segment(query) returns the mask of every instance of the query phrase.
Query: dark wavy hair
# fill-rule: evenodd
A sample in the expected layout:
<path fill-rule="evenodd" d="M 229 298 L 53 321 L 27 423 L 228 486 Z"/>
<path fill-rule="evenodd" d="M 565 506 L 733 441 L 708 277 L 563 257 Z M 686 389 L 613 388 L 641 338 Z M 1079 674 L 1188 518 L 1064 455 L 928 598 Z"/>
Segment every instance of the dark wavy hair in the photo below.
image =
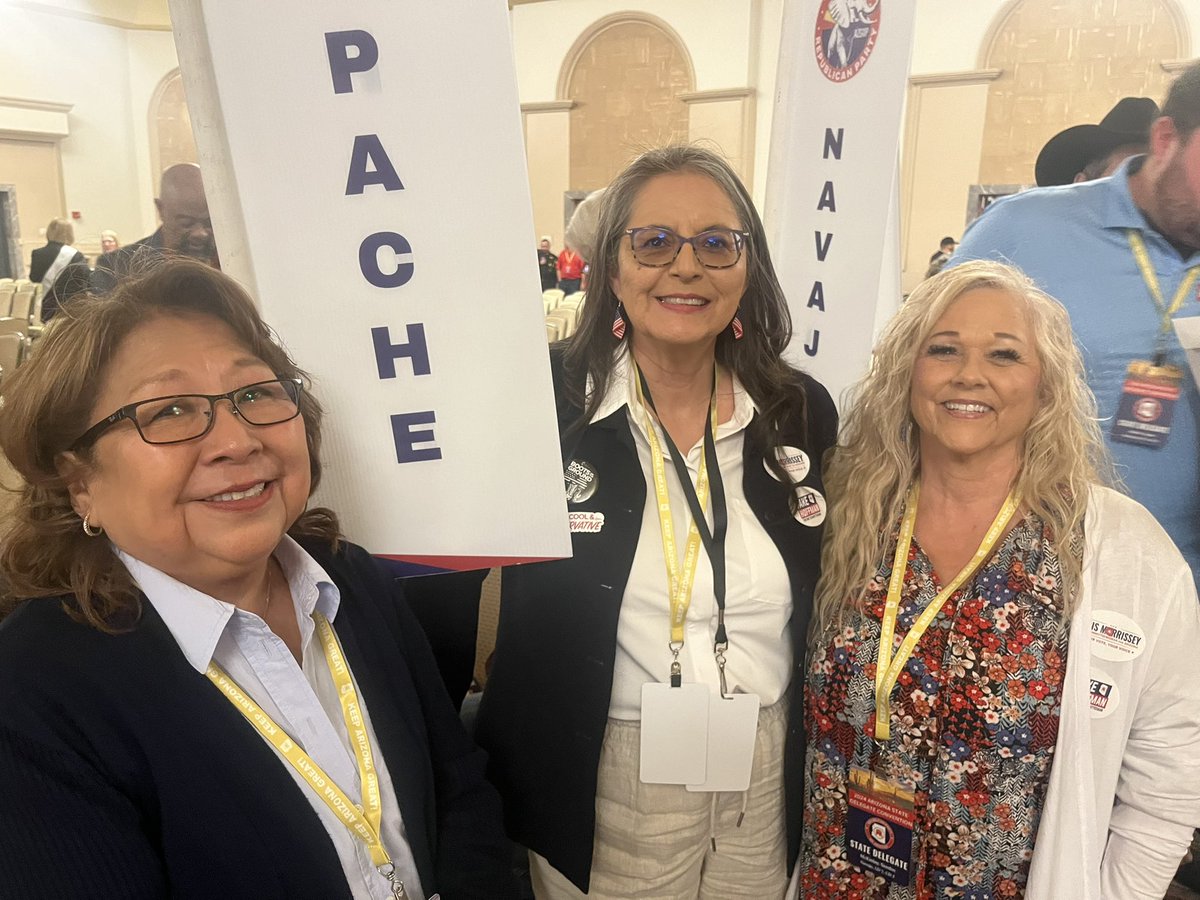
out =
<path fill-rule="evenodd" d="M 571 429 L 581 429 L 591 418 L 606 393 L 613 370 L 615 346 L 611 326 L 619 300 L 610 285 L 619 268 L 619 250 L 635 200 L 648 181 L 662 175 L 689 173 L 710 178 L 729 197 L 743 230 L 749 233 L 744 250 L 747 261 L 747 277 L 739 314 L 744 327 L 744 339 L 735 342 L 728 328 L 716 339 L 716 360 L 735 374 L 760 410 L 752 427 L 756 441 L 767 448 L 775 445 L 786 410 L 795 406 L 803 423 L 807 396 L 794 370 L 781 358 L 792 336 L 792 323 L 786 301 L 772 265 L 762 222 L 744 185 L 727 162 L 713 151 L 694 145 L 673 145 L 644 152 L 616 177 L 603 194 L 587 293 L 578 330 L 564 349 L 564 362 L 570 401 L 585 411 Z M 584 397 L 586 379 L 590 374 L 593 389 Z M 627 339 L 637 339 L 631 324 L 627 326 Z M 776 472 L 786 483 L 790 482 L 781 468 Z M 773 454 L 768 454 L 768 464 L 775 464 Z"/>
<path fill-rule="evenodd" d="M 95 404 L 114 356 L 139 325 L 161 317 L 210 319 L 227 325 L 248 350 L 281 377 L 308 378 L 283 349 L 245 291 L 233 279 L 202 263 L 174 258 L 120 283 L 114 291 L 102 297 L 81 296 L 60 312 L 38 342 L 31 357 L 0 385 L 0 449 L 21 477 L 20 498 L 0 544 L 0 571 L 5 581 L 0 599 L 0 617 L 24 599 L 68 595 L 67 609 L 73 616 L 107 632 L 131 627 L 140 613 L 140 592 L 106 540 L 86 537 L 68 491 L 72 470 L 62 457 L 92 423 Z M 311 492 L 320 482 L 321 405 L 306 389 L 299 400 L 310 458 Z M 288 534 L 321 538 L 336 546 L 339 536 L 337 517 L 327 508 L 304 511 Z M 90 446 L 73 450 L 80 465 L 89 466 L 95 460 Z"/>

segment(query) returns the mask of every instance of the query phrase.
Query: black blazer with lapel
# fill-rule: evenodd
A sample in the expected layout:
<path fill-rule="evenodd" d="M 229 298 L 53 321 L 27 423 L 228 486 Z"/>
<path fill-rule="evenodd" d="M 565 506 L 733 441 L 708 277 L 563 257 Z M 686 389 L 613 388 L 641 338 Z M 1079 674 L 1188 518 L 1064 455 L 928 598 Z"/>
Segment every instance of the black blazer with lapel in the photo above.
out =
<path fill-rule="evenodd" d="M 0 897 L 91 900 L 159 898 L 350 898 L 336 851 L 307 798 L 269 746 L 220 693 L 188 663 L 153 606 L 143 600 L 143 615 L 132 631 L 110 636 L 68 618 L 57 599 L 29 600 L 0 624 L 0 832 Z M 336 583 L 343 598 L 334 625 L 360 687 L 392 779 L 425 892 L 440 891 L 444 900 L 514 898 L 508 843 L 503 839 L 498 797 L 484 778 L 484 758 L 465 734 L 447 697 L 423 634 L 388 576 L 361 549 L 348 544 L 335 556 L 325 546 L 304 544 Z"/>
<path fill-rule="evenodd" d="M 639 538 L 647 488 L 624 408 L 585 428 L 576 440 L 566 435 L 581 411 L 566 401 L 561 353 L 556 348 L 552 356 L 564 466 L 572 460 L 585 461 L 598 478 L 595 493 L 583 503 L 570 504 L 570 511 L 602 513 L 605 521 L 599 533 L 574 533 L 572 559 L 508 568 L 503 573 L 501 613 L 494 661 L 477 720 L 476 739 L 490 754 L 489 775 L 501 793 L 510 837 L 542 855 L 582 890 L 587 890 L 593 849 L 597 772 L 610 699 L 620 607 Z M 762 463 L 768 448 L 756 446 L 746 432 L 743 487 L 747 501 L 778 548 L 789 574 L 794 609 L 790 628 L 795 660 L 785 764 L 790 868 L 795 863 L 801 834 L 804 740 L 802 706 L 804 647 L 818 571 L 822 529 L 804 526 L 793 518 L 789 505 L 790 489 L 771 478 Z M 807 396 L 805 416 L 795 409 L 782 430 L 780 443 L 805 449 L 813 466 L 803 485 L 822 490 L 821 457 L 836 439 L 837 412 L 826 390 L 809 376 L 795 372 Z"/>

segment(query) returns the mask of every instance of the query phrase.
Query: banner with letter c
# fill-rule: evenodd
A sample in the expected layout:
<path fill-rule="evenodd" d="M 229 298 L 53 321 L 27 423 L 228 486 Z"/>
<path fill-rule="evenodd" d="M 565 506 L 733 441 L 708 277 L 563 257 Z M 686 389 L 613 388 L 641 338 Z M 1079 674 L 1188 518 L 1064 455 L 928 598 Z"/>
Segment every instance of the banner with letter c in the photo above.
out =
<path fill-rule="evenodd" d="M 335 508 L 349 537 L 376 553 L 458 568 L 571 555 L 563 479 L 549 370 L 507 5 L 501 0 L 362 0 L 351 5 L 304 0 L 276 3 L 169 0 L 177 47 L 223 269 L 247 286 L 300 365 L 311 373 L 325 411 L 322 486 L 314 502 Z"/>
<path fill-rule="evenodd" d="M 771 240 L 772 255 L 792 313 L 794 335 L 788 358 L 822 382 L 840 406 L 844 390 L 866 373 L 875 336 L 900 303 L 897 183 L 899 138 L 913 34 L 914 4 L 909 0 L 789 0 L 785 3 L 764 215 Z"/>

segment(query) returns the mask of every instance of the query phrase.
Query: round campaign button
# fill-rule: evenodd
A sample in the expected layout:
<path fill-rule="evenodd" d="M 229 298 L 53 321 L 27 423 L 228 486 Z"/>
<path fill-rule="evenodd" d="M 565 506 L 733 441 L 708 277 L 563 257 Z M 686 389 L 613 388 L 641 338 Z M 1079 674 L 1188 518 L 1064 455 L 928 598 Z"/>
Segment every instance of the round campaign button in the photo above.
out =
<path fill-rule="evenodd" d="M 775 458 L 787 474 L 793 483 L 800 483 L 808 474 L 811 468 L 809 456 L 801 449 L 781 444 L 774 449 Z M 768 460 L 764 459 L 764 467 L 770 476 L 779 482 L 780 478 L 770 465 Z"/>
<path fill-rule="evenodd" d="M 793 517 L 802 524 L 811 527 L 816 527 L 823 523 L 826 517 L 827 509 L 827 501 L 820 492 L 815 489 L 806 487 L 799 490 L 797 496 L 797 506 Z"/>
<path fill-rule="evenodd" d="M 566 498 L 569 503 L 582 503 L 589 499 L 595 492 L 598 486 L 598 477 L 594 468 L 586 461 L 579 459 L 572 459 L 564 471 Z"/>
<path fill-rule="evenodd" d="M 1091 653 L 1100 658 L 1111 661 L 1130 661 L 1141 655 L 1145 648 L 1145 632 L 1133 619 L 1119 612 L 1108 610 L 1096 610 L 1092 613 L 1091 632 Z"/>

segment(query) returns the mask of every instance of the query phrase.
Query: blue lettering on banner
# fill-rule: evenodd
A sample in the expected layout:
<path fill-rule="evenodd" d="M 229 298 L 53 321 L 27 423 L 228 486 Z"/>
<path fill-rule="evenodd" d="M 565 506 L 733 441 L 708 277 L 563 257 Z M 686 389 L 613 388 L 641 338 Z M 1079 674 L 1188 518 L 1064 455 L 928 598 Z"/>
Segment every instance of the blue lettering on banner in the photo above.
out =
<path fill-rule="evenodd" d="M 819 200 L 817 210 L 820 211 L 826 209 L 831 212 L 836 212 L 835 198 L 834 193 L 834 186 L 832 181 L 826 181 Z"/>
<path fill-rule="evenodd" d="M 404 236 L 392 231 L 379 231 L 364 238 L 359 247 L 359 266 L 361 274 L 368 283 L 379 288 L 397 288 L 406 285 L 412 278 L 415 270 L 412 247 Z M 369 72 L 379 62 L 379 47 L 372 34 L 361 30 L 329 32 L 324 35 L 334 94 L 346 94 L 354 92 L 353 75 Z M 362 195 L 368 185 L 381 185 L 386 192 L 405 190 L 403 184 L 377 133 L 355 135 L 347 177 L 345 196 Z M 406 326 L 407 342 L 394 344 L 387 326 L 374 327 L 370 329 L 378 376 L 382 380 L 397 378 L 396 359 L 406 358 L 411 361 L 414 376 L 431 375 L 429 352 L 423 323 L 411 323 Z M 433 410 L 390 415 L 397 464 L 442 459 L 442 451 L 436 444 L 432 426 L 437 420 Z M 390 249 L 395 265 L 394 269 L 379 263 L 379 250 Z"/>
<path fill-rule="evenodd" d="M 393 232 L 379 232 L 366 237 L 360 245 L 359 254 L 360 270 L 367 281 L 376 287 L 391 288 L 403 286 L 413 277 L 414 265 L 411 259 L 401 259 L 402 256 L 411 257 L 412 249 L 406 238 Z M 396 269 L 390 273 L 385 273 L 379 265 L 377 257 L 378 249 L 388 247 L 393 251 L 396 261 Z"/>
<path fill-rule="evenodd" d="M 844 135 L 844 128 L 837 129 L 836 136 L 832 128 L 826 128 L 823 154 L 823 158 L 827 159 L 832 155 L 836 159 L 841 160 L 842 146 Z"/>
<path fill-rule="evenodd" d="M 821 281 L 816 281 L 814 285 L 807 304 L 807 308 L 816 308 L 823 312 L 825 311 L 825 304 L 823 290 L 823 285 Z"/>
<path fill-rule="evenodd" d="M 372 328 L 371 332 L 378 372 L 380 379 L 389 379 L 397 377 L 395 360 L 399 358 L 409 358 L 412 362 L 413 372 L 415 376 L 429 375 L 431 371 L 424 327 L 421 323 L 406 325 L 408 343 L 396 344 L 391 342 L 389 329 L 385 326 Z"/>
<path fill-rule="evenodd" d="M 416 444 L 432 443 L 435 439 L 433 429 L 419 429 L 415 426 L 434 424 L 436 420 L 433 410 L 403 414 L 395 414 L 390 417 L 395 444 L 397 463 L 406 463 L 440 459 L 442 455 L 441 449 L 435 446 L 417 449 Z"/>
<path fill-rule="evenodd" d="M 814 232 L 816 244 L 817 261 L 822 262 L 825 260 L 831 245 L 833 234 L 829 233 L 824 235 L 824 240 L 822 243 L 822 234 L 819 230 Z"/>
<path fill-rule="evenodd" d="M 814 357 L 818 354 L 820 333 L 819 329 L 813 329 L 811 343 L 806 343 L 803 348 L 806 354 L 810 357 Z"/>
<path fill-rule="evenodd" d="M 378 45 L 370 33 L 360 30 L 339 31 L 324 34 L 334 90 L 336 94 L 351 93 L 353 89 L 351 74 L 367 72 L 378 63 Z M 357 52 L 355 56 L 350 56 L 348 52 L 353 47 Z"/>
<path fill-rule="evenodd" d="M 404 190 L 404 186 L 388 156 L 378 136 L 373 134 L 355 136 L 345 195 L 362 194 L 366 186 L 372 184 L 381 184 L 386 191 Z M 373 163 L 374 169 L 368 170 L 368 163 Z"/>

